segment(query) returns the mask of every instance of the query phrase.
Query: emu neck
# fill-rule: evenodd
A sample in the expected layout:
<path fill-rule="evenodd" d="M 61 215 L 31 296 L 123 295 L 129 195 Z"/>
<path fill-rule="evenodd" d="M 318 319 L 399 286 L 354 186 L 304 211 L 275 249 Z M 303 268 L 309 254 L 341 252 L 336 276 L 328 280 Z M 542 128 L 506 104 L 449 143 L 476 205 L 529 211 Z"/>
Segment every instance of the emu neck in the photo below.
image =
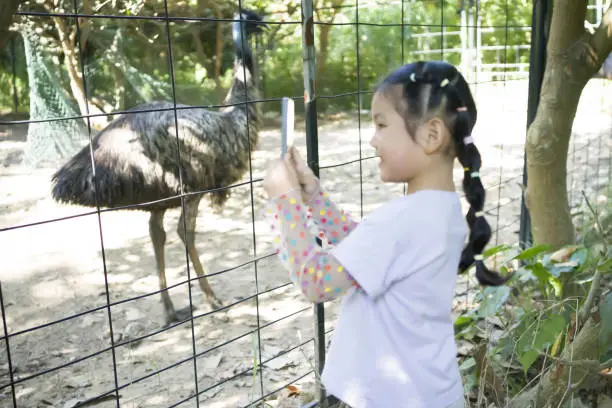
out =
<path fill-rule="evenodd" d="M 250 102 L 258 99 L 258 91 L 254 83 L 251 71 L 244 66 L 241 60 L 237 58 L 234 63 L 233 77 L 231 86 L 223 104 L 228 105 L 220 109 L 222 112 L 233 117 L 236 121 L 245 121 L 248 125 L 250 136 L 251 149 L 255 148 L 258 142 L 258 132 L 260 121 L 260 104 L 255 102 Z"/>
<path fill-rule="evenodd" d="M 240 34 L 239 26 L 235 23 L 233 33 L 236 56 L 235 56 L 232 82 L 229 90 L 224 102 L 225 105 L 231 105 L 220 109 L 227 114 L 238 117 L 244 116 L 244 120 L 248 121 L 251 134 L 251 140 L 252 148 L 257 142 L 257 136 L 260 118 L 259 104 L 250 102 L 244 103 L 246 101 L 258 100 L 258 92 L 254 75 L 253 59 L 251 51 L 247 41 L 246 33 Z"/>
<path fill-rule="evenodd" d="M 236 58 L 234 62 L 233 76 L 231 85 L 225 100 L 225 104 L 236 104 L 244 102 L 248 99 L 250 100 L 257 99 L 257 91 L 254 82 L 252 71 L 246 67 L 241 59 Z"/>
<path fill-rule="evenodd" d="M 236 55 L 234 62 L 233 77 L 231 86 L 225 100 L 225 104 L 234 104 L 243 102 L 249 99 L 256 99 L 256 91 L 254 83 L 254 77 L 253 58 L 251 50 L 248 43 L 248 38 L 246 34 L 239 23 L 234 23 L 232 29 L 232 34 L 234 42 Z"/>

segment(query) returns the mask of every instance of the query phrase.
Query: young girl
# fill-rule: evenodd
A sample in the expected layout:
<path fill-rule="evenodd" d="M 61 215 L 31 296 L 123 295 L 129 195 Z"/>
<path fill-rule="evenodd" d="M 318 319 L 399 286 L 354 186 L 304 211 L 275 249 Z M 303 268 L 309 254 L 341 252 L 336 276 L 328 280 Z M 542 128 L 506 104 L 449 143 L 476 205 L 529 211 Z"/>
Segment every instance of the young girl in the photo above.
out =
<path fill-rule="evenodd" d="M 429 61 L 408 64 L 391 73 L 377 88 L 372 100 L 372 116 L 376 130 L 371 142 L 379 157 L 380 176 L 383 182 L 408 182 L 408 194 L 391 200 L 374 211 L 359 224 L 333 202 L 295 149 L 291 148 L 285 158 L 269 165 L 263 186 L 271 199 L 266 210 L 277 233 L 275 242 L 280 256 L 293 281 L 311 302 L 322 302 L 345 295 L 322 377 L 327 392 L 352 408 L 439 408 L 464 406 L 463 388 L 457 361 L 451 312 L 457 270 L 464 271 L 474 263 L 477 278 L 482 285 L 502 285 L 507 279 L 485 268 L 481 254 L 492 233 L 483 215 L 485 192 L 479 177 L 480 156 L 470 135 L 476 120 L 476 107 L 467 83 L 455 67 L 444 62 Z M 464 247 L 467 231 L 453 179 L 453 165 L 456 156 L 464 169 L 463 187 L 471 208 L 466 217 L 469 228 L 468 244 Z M 310 217 L 333 248 L 327 251 L 318 246 L 307 226 Z"/>

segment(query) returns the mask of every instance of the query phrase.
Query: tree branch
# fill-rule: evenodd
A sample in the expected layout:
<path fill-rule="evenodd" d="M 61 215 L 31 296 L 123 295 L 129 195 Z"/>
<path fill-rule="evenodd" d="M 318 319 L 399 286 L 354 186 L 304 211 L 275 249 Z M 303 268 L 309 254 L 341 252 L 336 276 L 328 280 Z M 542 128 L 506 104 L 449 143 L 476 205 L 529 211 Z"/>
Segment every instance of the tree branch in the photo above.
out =
<path fill-rule="evenodd" d="M 601 66 L 604 61 L 612 51 L 612 6 L 609 6 L 602 18 L 602 20 L 599 26 L 591 37 L 591 41 L 590 42 L 595 54 L 597 69 Z"/>
<path fill-rule="evenodd" d="M 554 5 L 552 13 L 550 32 L 547 48 L 549 53 L 555 54 L 564 52 L 573 45 L 585 34 L 584 22 L 586 15 L 586 2 L 573 0 L 557 0 Z"/>
<path fill-rule="evenodd" d="M 539 354 L 556 362 L 568 367 L 582 368 L 582 369 L 596 373 L 601 374 L 601 371 L 606 370 L 612 368 L 612 358 L 602 363 L 595 360 L 570 360 L 558 357 L 553 356 L 547 353 L 540 351 Z"/>
<path fill-rule="evenodd" d="M 88 38 L 91 32 L 92 26 L 92 19 L 86 18 L 79 18 L 80 30 L 80 42 L 81 52 L 85 52 L 85 50 L 88 44 Z M 92 8 L 89 0 L 83 0 L 83 10 L 84 14 L 88 15 L 92 13 Z"/>
<path fill-rule="evenodd" d="M 580 311 L 580 316 L 582 321 L 586 321 L 594 300 L 600 288 L 601 276 L 602 272 L 601 268 L 602 262 L 605 258 L 605 256 L 598 261 L 595 272 L 588 295 Z M 581 192 L 587 204 L 595 219 L 596 224 L 601 234 L 604 247 L 604 256 L 608 252 L 608 243 L 598 214 L 592 206 L 584 191 Z"/>

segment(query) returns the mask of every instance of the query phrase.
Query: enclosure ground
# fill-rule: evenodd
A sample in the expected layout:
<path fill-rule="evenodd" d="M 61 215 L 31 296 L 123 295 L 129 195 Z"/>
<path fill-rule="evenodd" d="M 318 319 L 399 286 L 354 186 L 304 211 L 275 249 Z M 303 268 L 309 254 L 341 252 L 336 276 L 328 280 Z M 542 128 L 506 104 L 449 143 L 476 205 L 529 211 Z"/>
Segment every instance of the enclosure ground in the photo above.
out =
<path fill-rule="evenodd" d="M 208 279 L 225 306 L 251 298 L 211 315 L 196 281 L 190 286 L 197 319 L 169 329 L 110 351 L 109 314 L 116 344 L 161 330 L 164 322 L 159 293 L 106 308 L 105 269 L 107 274 L 110 303 L 119 302 L 159 290 L 151 242 L 148 233 L 148 214 L 136 211 L 105 212 L 100 215 L 101 235 L 98 216 L 92 209 L 56 204 L 50 197 L 50 177 L 55 168 L 29 170 L 20 165 L 27 128 L 20 125 L 0 128 L 0 225 L 2 229 L 86 213 L 91 215 L 1 231 L 2 265 L 0 272 L 9 333 L 15 333 L 96 308 L 100 310 L 9 338 L 14 379 L 19 380 L 107 349 L 99 355 L 16 385 L 18 407 L 67 407 L 115 388 L 113 358 L 116 364 L 121 407 L 168 407 L 186 398 L 198 388 L 201 406 L 215 408 L 244 406 L 264 393 L 268 393 L 313 369 L 313 328 L 312 309 L 289 282 L 287 275 L 274 255 L 252 264 L 248 261 L 272 253 L 269 230 L 260 213 L 265 202 L 261 182 L 236 188 L 222 214 L 213 214 L 203 199 L 197 225 L 197 247 L 207 271 L 216 274 Z M 480 117 L 473 136 L 483 157 L 482 178 L 488 188 L 486 207 L 489 221 L 498 232 L 490 243 L 517 243 L 518 236 L 527 96 L 527 81 L 475 85 Z M 333 122 L 320 121 L 319 141 L 322 182 L 337 203 L 359 218 L 403 190 L 401 185 L 389 186 L 378 183 L 377 160 L 368 144 L 373 131 L 367 117 L 362 115 L 360 132 L 356 114 Z M 602 81 L 591 81 L 585 90 L 576 120 L 568 167 L 573 202 L 579 203 L 581 187 L 589 194 L 606 188 L 611 172 L 610 99 L 602 101 L 606 88 Z M 171 211 L 165 221 L 168 238 L 166 247 L 167 277 L 170 286 L 187 280 L 185 249 L 175 231 L 179 211 Z M 279 155 L 280 129 L 268 128 L 261 133 L 261 143 L 253 155 L 252 179 L 261 179 L 267 161 Z M 3 340 L 0 352 L 0 407 L 12 407 L 6 347 Z M 177 308 L 189 305 L 189 288 L 184 284 L 169 290 Z M 460 276 L 457 290 L 456 313 L 466 308 L 466 278 Z M 252 372 L 254 357 L 265 360 L 291 348 L 296 349 L 268 362 L 254 380 Z M 339 301 L 326 305 L 326 330 L 333 330 Z M 303 125 L 299 122 L 296 137 L 298 147 L 305 153 Z M 113 398 L 101 402 L 95 407 L 115 407 Z M 459 192 L 462 172 L 457 165 L 456 179 Z M 301 383 L 311 384 L 316 380 L 311 373 Z M 189 400 L 180 407 L 196 406 L 195 400 Z M 195 351 L 198 356 L 196 367 L 190 358 Z M 240 374 L 235 378 L 215 387 L 217 383 Z M 257 356 L 259 340 L 263 356 Z M 351 164 L 324 168 L 346 162 Z M 254 329 L 265 326 L 258 334 Z"/>

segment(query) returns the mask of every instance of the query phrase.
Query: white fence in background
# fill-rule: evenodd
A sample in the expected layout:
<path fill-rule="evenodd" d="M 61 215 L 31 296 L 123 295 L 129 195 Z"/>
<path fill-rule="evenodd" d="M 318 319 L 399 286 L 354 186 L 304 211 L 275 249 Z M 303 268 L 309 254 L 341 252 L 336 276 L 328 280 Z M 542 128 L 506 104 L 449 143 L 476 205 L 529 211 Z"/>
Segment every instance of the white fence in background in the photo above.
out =
<path fill-rule="evenodd" d="M 499 32 L 505 28 L 482 27 L 477 2 L 471 7 L 466 6 L 461 12 L 461 30 L 447 31 L 443 26 L 442 31 L 435 31 L 413 34 L 409 37 L 411 41 L 417 41 L 417 50 L 413 54 L 424 59 L 446 59 L 451 54 L 458 54 L 461 60 L 460 69 L 470 83 L 478 83 L 508 80 L 523 80 L 529 78 L 529 61 L 530 44 L 498 45 L 482 45 L 483 36 Z M 600 24 L 605 10 L 609 7 L 612 0 L 590 0 L 587 10 L 587 19 L 584 27 L 596 27 Z M 461 47 L 446 47 L 447 39 L 458 36 L 462 39 L 460 41 Z M 430 40 L 441 38 L 443 42 L 442 49 L 433 49 L 429 48 Z M 531 27 L 509 27 L 508 30 L 517 31 L 531 31 Z M 483 56 L 486 52 L 487 62 L 483 62 Z M 495 54 L 492 62 L 491 53 Z M 509 50 L 515 51 L 510 55 Z M 508 57 L 512 54 L 512 60 Z"/>

